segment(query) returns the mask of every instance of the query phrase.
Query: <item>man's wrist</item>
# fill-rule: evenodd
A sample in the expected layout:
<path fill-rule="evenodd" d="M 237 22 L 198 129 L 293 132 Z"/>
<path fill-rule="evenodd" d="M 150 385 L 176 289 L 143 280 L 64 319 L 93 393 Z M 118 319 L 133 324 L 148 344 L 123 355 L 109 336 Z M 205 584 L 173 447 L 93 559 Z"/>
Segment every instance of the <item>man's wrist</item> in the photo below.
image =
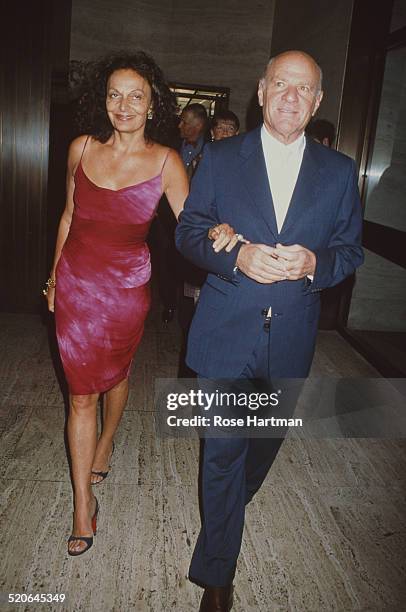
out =
<path fill-rule="evenodd" d="M 239 249 L 235 263 L 235 268 L 236 268 L 240 269 L 241 259 L 241 252 L 242 254 L 247 245 L 245 244 L 241 244 Z"/>
<path fill-rule="evenodd" d="M 312 261 L 311 267 L 307 275 L 312 281 L 315 274 L 317 262 L 317 259 L 315 253 L 311 251 L 309 251 L 309 254 Z"/>

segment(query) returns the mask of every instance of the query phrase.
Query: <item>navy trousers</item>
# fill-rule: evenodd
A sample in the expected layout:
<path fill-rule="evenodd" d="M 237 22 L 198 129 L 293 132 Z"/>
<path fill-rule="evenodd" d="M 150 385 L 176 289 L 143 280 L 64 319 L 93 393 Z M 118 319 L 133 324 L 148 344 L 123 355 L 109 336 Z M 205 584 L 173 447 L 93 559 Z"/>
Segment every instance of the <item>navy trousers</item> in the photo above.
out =
<path fill-rule="evenodd" d="M 231 436 L 220 438 L 214 438 L 209 436 L 204 439 L 201 472 L 202 525 L 193 554 L 189 571 L 189 578 L 196 584 L 221 587 L 230 584 L 233 580 L 242 539 L 246 506 L 261 486 L 276 456 L 284 438 L 238 438 Z M 265 329 L 261 329 L 257 344 L 250 360 L 240 377 L 271 380 L 271 370 L 269 362 L 269 334 Z M 205 388 L 205 379 L 200 379 L 202 388 Z"/>

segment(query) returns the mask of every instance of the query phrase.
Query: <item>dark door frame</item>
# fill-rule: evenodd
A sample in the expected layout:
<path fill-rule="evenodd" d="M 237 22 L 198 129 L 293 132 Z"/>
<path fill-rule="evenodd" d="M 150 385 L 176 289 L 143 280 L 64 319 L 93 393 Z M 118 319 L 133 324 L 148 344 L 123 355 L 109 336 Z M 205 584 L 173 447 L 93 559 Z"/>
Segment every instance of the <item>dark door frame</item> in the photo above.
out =
<path fill-rule="evenodd" d="M 389 33 L 394 1 L 372 3 L 368 0 L 354 0 L 353 12 L 338 132 L 337 149 L 355 159 L 359 172 L 359 185 L 362 203 L 365 208 L 366 185 L 374 143 L 385 67 L 386 55 L 388 51 L 406 44 L 406 28 Z M 363 246 L 404 268 L 406 263 L 406 255 L 401 255 L 406 238 L 405 233 L 364 219 L 363 236 Z M 385 376 L 392 377 L 403 376 L 402 372 L 387 362 L 385 358 L 372 349 L 351 331 L 347 326 L 352 293 L 353 282 L 349 281 L 347 289 L 343 291 L 340 303 L 337 330 Z"/>

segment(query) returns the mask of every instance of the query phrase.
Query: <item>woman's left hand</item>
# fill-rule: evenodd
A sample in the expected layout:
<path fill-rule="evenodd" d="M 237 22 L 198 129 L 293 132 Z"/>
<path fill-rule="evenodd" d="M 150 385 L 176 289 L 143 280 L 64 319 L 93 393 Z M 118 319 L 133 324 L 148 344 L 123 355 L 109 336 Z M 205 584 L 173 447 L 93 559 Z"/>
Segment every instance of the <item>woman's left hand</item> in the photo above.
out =
<path fill-rule="evenodd" d="M 249 243 L 249 241 L 245 240 L 241 234 L 237 234 L 234 230 L 230 225 L 226 223 L 222 223 L 215 226 L 209 229 L 208 235 L 209 239 L 213 240 L 213 249 L 218 252 L 224 249 L 228 252 L 232 250 L 239 241 L 246 243 Z"/>

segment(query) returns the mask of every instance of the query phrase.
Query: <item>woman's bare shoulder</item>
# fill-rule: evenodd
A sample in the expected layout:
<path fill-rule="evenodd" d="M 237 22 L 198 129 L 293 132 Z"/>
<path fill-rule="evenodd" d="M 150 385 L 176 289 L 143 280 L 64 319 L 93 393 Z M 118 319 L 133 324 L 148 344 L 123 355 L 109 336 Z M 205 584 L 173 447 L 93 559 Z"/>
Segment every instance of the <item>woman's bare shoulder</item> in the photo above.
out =
<path fill-rule="evenodd" d="M 77 154 L 81 155 L 84 148 L 87 142 L 92 137 L 86 134 L 84 134 L 77 137 L 72 141 L 71 142 L 69 148 L 69 154 L 77 155 Z"/>
<path fill-rule="evenodd" d="M 156 157 L 162 159 L 175 160 L 180 159 L 179 153 L 173 148 L 168 146 L 166 146 L 156 143 L 154 143 L 154 150 Z"/>
<path fill-rule="evenodd" d="M 82 156 L 84 149 L 89 145 L 92 140 L 91 136 L 85 134 L 75 138 L 70 144 L 68 155 L 68 164 L 71 169 L 74 170 L 78 164 Z"/>
<path fill-rule="evenodd" d="M 167 146 L 162 145 L 158 143 L 154 142 L 152 145 L 151 149 L 151 153 L 158 159 L 162 158 L 162 159 L 166 157 L 168 153 L 171 149 Z"/>
<path fill-rule="evenodd" d="M 189 186 L 188 180 L 184 164 L 178 152 L 174 149 L 167 147 L 163 159 L 162 171 L 164 188 L 165 194 L 167 189 L 170 189 L 175 186 L 177 190 L 179 188 L 185 193 L 184 200 L 187 194 Z"/>
<path fill-rule="evenodd" d="M 156 143 L 154 143 L 153 148 L 151 152 L 154 156 L 157 163 L 161 166 L 162 170 L 176 166 L 180 163 L 183 166 L 181 159 L 177 151 L 173 148 Z"/>
<path fill-rule="evenodd" d="M 179 152 L 174 149 L 169 147 L 165 147 L 165 152 L 164 156 L 165 162 L 165 166 L 173 167 L 177 167 L 180 166 L 184 169 L 184 166 L 181 158 Z"/>

